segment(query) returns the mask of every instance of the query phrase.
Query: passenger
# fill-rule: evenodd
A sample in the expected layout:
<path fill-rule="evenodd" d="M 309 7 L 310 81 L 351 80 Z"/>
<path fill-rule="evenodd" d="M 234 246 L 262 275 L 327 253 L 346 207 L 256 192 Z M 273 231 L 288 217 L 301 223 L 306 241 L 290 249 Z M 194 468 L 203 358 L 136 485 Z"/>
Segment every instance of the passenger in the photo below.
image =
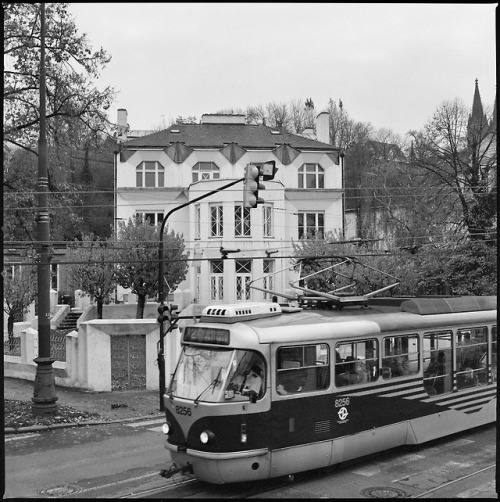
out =
<path fill-rule="evenodd" d="M 401 376 L 410 375 L 411 371 L 408 360 L 408 356 L 398 356 L 393 358 L 391 369 L 392 376 Z"/>
<path fill-rule="evenodd" d="M 344 374 L 338 375 L 337 381 L 337 385 L 343 385 L 359 383 L 364 383 L 368 381 L 368 374 L 365 365 L 361 360 L 355 359 L 350 355 L 346 360 L 346 364 L 345 364 L 348 369 Z"/>
<path fill-rule="evenodd" d="M 426 391 L 432 393 L 442 394 L 444 391 L 444 375 L 446 374 L 445 367 L 445 354 L 441 350 L 438 354 L 437 360 L 432 360 L 428 367 L 424 373 L 424 377 L 432 379 L 431 382 L 431 388 Z"/>
<path fill-rule="evenodd" d="M 437 360 L 432 360 L 424 373 L 424 377 L 428 378 L 434 376 L 445 375 L 445 354 L 441 350 L 438 354 Z"/>
<path fill-rule="evenodd" d="M 463 368 L 463 373 L 459 374 L 457 384 L 458 388 L 472 387 L 477 385 L 478 382 L 473 370 L 471 367 L 468 366 Z"/>

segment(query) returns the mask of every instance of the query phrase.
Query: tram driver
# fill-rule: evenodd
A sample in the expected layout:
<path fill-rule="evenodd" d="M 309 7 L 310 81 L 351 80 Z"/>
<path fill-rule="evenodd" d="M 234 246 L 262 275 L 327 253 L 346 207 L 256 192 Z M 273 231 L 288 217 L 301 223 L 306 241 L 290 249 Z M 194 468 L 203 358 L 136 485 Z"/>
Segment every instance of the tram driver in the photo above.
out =
<path fill-rule="evenodd" d="M 254 391 L 258 397 L 261 393 L 262 387 L 262 377 L 263 373 L 262 369 L 257 365 L 253 365 L 249 373 L 245 378 L 242 390 L 242 394 L 249 394 Z"/>

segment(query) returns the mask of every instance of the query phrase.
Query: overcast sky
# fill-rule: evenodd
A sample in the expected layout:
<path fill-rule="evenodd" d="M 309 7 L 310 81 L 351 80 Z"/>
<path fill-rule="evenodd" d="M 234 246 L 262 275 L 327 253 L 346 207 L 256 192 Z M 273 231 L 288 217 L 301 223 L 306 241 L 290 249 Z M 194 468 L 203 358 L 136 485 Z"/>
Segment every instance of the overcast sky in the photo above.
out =
<path fill-rule="evenodd" d="M 179 116 L 195 116 L 198 121 L 203 113 L 215 113 L 223 109 L 263 105 L 273 101 L 288 103 L 292 100 L 312 98 L 318 113 L 326 107 L 330 98 L 337 102 L 339 98 L 352 119 L 403 134 L 412 129 L 420 129 L 444 100 L 460 98 L 471 107 L 476 77 L 484 107 L 492 107 L 496 90 L 495 3 L 483 4 L 352 4 L 292 3 L 74 3 L 69 6 L 80 32 L 86 32 L 94 50 L 102 47 L 113 57 L 97 84 L 101 89 L 110 84 L 118 91 L 117 104 L 110 109 L 110 120 L 116 121 L 116 109 L 125 108 L 128 112 L 128 121 L 132 129 L 155 129 Z"/>

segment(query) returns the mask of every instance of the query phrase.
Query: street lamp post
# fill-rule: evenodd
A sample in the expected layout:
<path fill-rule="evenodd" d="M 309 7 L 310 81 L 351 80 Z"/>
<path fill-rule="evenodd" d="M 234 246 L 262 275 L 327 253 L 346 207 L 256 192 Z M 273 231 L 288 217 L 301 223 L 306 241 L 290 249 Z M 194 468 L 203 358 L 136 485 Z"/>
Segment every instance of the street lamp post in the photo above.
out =
<path fill-rule="evenodd" d="M 164 303 L 164 288 L 163 265 L 164 254 L 163 237 L 164 228 L 168 219 L 171 214 L 187 206 L 199 201 L 228 188 L 244 180 L 246 178 L 242 178 L 231 182 L 219 188 L 209 192 L 192 200 L 178 206 L 169 211 L 163 220 L 160 228 L 159 237 L 159 245 L 158 258 L 159 262 L 158 271 L 158 301 L 162 307 Z M 159 323 L 159 351 L 158 356 L 159 378 L 160 410 L 164 411 L 163 395 L 165 386 L 165 370 L 164 347 L 164 330 L 163 321 Z"/>
<path fill-rule="evenodd" d="M 48 184 L 46 125 L 46 102 L 45 45 L 45 4 L 41 3 L 40 7 L 41 21 L 40 74 L 40 101 L 39 105 L 40 115 L 40 126 L 38 148 L 38 199 L 37 222 L 38 257 L 37 269 L 38 291 L 38 332 L 39 348 L 38 357 L 33 360 L 37 365 L 34 387 L 32 410 L 33 414 L 42 415 L 55 413 L 58 409 L 53 369 L 52 365 L 54 361 L 50 355 L 50 264 L 49 241 Z"/>

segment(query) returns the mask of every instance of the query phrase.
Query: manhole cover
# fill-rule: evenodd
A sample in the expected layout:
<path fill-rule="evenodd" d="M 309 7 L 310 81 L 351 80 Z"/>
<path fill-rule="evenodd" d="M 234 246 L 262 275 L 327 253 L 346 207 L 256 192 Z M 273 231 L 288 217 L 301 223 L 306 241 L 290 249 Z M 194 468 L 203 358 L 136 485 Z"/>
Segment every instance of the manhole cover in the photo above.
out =
<path fill-rule="evenodd" d="M 390 487 L 374 487 L 370 488 L 362 489 L 361 493 L 363 496 L 371 498 L 405 498 L 407 495 L 405 491 L 396 488 Z"/>
<path fill-rule="evenodd" d="M 50 497 L 62 497 L 73 494 L 81 492 L 83 490 L 79 486 L 67 485 L 62 485 L 42 490 L 41 490 L 40 494 Z"/>

